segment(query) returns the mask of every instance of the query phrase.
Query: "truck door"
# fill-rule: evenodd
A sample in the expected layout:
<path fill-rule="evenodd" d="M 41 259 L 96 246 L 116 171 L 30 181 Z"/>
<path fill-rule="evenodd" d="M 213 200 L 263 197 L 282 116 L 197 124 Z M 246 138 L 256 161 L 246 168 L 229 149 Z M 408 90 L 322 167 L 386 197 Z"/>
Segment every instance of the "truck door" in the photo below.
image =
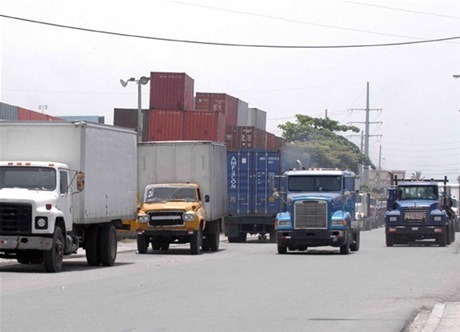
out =
<path fill-rule="evenodd" d="M 59 194 L 57 208 L 63 213 L 64 219 L 66 226 L 66 230 L 71 230 L 72 226 L 71 196 L 69 192 L 70 189 L 69 186 L 68 172 L 64 170 L 59 170 Z"/>

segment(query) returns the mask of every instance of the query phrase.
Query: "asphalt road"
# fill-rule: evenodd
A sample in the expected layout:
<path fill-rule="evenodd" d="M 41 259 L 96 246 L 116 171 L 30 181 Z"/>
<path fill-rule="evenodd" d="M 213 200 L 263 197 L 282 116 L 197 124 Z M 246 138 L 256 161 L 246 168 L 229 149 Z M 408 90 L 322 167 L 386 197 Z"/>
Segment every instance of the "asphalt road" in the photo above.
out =
<path fill-rule="evenodd" d="M 27 266 L 16 264 L 0 264 L 0 331 L 251 331 L 403 331 L 419 310 L 431 307 L 438 302 L 460 301 L 460 240 L 446 247 L 414 245 L 385 248 L 383 228 L 361 233 L 361 251 L 347 255 L 340 255 L 337 249 L 324 247 L 281 255 L 276 254 L 276 244 L 250 237 L 247 243 L 239 244 L 223 241 L 219 252 L 193 256 L 189 254 L 188 246 L 174 246 L 167 252 L 139 255 L 135 251 L 119 253 L 114 267 L 88 267 L 84 257 L 67 259 L 60 274 L 46 274 L 41 266 Z"/>

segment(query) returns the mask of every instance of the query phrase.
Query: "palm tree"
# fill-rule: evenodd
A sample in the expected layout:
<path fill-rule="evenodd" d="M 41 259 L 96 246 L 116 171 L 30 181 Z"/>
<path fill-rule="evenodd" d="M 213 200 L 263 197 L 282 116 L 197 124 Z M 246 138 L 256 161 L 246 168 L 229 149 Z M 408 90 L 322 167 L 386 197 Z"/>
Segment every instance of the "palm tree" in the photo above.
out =
<path fill-rule="evenodd" d="M 422 172 L 420 171 L 416 171 L 412 173 L 411 178 L 413 180 L 421 180 L 425 178 L 423 177 L 422 176 Z"/>

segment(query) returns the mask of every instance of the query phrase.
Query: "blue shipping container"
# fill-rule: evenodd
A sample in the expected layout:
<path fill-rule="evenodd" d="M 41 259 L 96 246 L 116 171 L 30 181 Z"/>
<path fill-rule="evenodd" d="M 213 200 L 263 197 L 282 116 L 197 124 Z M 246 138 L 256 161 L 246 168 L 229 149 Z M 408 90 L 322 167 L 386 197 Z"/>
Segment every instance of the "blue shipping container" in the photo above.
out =
<path fill-rule="evenodd" d="M 270 176 L 281 174 L 281 155 L 279 151 L 261 150 L 240 150 L 238 151 L 230 151 L 227 153 L 228 185 L 228 215 L 266 215 L 275 216 L 279 209 L 279 200 L 275 200 L 272 195 L 269 180 Z"/>

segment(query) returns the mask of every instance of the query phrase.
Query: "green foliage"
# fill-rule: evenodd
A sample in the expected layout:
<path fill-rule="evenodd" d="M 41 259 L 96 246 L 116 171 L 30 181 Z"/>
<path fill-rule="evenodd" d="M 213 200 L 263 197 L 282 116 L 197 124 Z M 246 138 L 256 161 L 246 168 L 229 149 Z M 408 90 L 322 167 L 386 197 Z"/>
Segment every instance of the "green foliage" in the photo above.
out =
<path fill-rule="evenodd" d="M 326 118 L 314 118 L 304 115 L 296 114 L 297 123 L 288 122 L 277 126 L 284 131 L 282 136 L 288 141 L 293 143 L 299 150 L 299 148 L 305 153 L 305 157 L 310 163 L 309 167 L 337 168 L 342 169 L 348 169 L 358 173 L 360 165 L 370 166 L 374 169 L 376 168 L 372 163 L 360 150 L 357 146 L 342 136 L 336 134 L 336 132 L 343 133 L 350 131 L 357 133 L 361 130 L 355 126 L 342 125 L 337 121 Z"/>

